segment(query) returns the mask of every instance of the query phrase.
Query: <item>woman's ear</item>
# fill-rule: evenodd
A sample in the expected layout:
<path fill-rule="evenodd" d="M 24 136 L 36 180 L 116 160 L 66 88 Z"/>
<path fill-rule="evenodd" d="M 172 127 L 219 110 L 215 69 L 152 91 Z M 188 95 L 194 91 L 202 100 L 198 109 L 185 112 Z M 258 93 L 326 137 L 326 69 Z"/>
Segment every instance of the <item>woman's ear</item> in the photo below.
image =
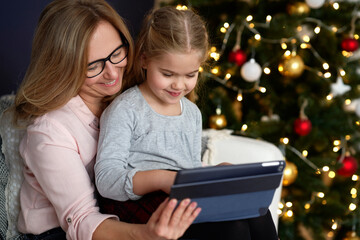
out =
<path fill-rule="evenodd" d="M 147 60 L 145 54 L 142 54 L 140 58 L 141 64 L 142 69 L 147 69 Z"/>

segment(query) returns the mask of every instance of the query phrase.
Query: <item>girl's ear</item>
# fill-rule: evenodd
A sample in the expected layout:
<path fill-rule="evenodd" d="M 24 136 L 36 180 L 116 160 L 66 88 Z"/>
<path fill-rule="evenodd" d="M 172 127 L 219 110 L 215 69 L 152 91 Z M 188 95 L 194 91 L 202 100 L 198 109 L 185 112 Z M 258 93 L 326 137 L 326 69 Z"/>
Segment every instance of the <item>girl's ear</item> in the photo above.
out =
<path fill-rule="evenodd" d="M 141 67 L 144 69 L 147 69 L 147 60 L 145 54 L 142 54 L 140 58 L 141 63 Z"/>

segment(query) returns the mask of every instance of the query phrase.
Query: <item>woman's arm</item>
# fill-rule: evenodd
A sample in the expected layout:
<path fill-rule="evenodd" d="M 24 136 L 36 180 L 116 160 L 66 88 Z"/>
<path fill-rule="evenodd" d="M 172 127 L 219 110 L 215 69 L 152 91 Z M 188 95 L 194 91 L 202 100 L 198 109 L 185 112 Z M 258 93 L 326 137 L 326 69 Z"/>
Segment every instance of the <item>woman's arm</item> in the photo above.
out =
<path fill-rule="evenodd" d="M 93 235 L 93 240 L 101 240 L 122 239 L 126 240 L 135 239 L 149 240 L 166 239 L 177 239 L 183 235 L 186 230 L 192 223 L 201 211 L 195 202 L 191 202 L 190 199 L 184 199 L 176 208 L 177 201 L 173 199 L 169 201 L 168 199 L 163 202 L 153 214 L 147 224 L 130 224 L 121 222 L 111 219 L 107 219 L 98 226 Z"/>

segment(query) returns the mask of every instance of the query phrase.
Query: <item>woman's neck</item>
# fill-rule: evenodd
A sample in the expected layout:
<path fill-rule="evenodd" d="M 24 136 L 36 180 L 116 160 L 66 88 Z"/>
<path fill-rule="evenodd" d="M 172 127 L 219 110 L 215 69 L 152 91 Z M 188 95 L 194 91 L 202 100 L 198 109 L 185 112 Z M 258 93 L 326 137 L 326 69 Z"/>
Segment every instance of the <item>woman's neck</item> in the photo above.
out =
<path fill-rule="evenodd" d="M 82 98 L 84 102 L 89 109 L 96 117 L 100 118 L 100 117 L 102 113 L 106 107 L 106 103 L 103 102 L 103 99 L 92 99 Z"/>

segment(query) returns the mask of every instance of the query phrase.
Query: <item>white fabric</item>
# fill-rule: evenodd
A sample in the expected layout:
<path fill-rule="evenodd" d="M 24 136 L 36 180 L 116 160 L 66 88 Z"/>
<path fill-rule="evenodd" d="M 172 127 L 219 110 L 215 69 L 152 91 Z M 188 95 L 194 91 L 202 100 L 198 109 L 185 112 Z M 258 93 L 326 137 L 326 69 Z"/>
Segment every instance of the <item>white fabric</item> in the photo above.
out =
<path fill-rule="evenodd" d="M 18 150 L 20 140 L 21 140 L 25 132 L 24 130 L 16 129 L 12 127 L 11 122 L 11 118 L 9 114 L 3 113 L 0 122 L 0 133 L 2 140 L 2 151 L 5 157 L 5 162 L 9 170 L 8 181 L 5 190 L 5 196 L 6 200 L 5 205 L 7 213 L 8 227 L 6 234 L 6 239 L 13 239 L 17 238 L 21 235 L 17 230 L 17 220 L 20 209 L 19 198 L 20 187 L 22 183 L 23 179 L 22 168 L 23 170 L 23 162 Z"/>
<path fill-rule="evenodd" d="M 240 136 L 231 135 L 232 131 L 230 130 L 220 130 L 208 129 L 203 131 L 203 137 L 208 138 L 207 148 L 203 156 L 203 162 L 207 165 L 215 165 L 225 161 L 233 164 L 237 164 L 278 160 L 283 160 L 284 157 L 280 150 L 274 145 L 268 142 Z M 281 196 L 282 184 L 276 189 L 273 200 L 269 208 L 271 212 L 276 228 L 278 228 L 278 215 L 277 211 Z"/>

